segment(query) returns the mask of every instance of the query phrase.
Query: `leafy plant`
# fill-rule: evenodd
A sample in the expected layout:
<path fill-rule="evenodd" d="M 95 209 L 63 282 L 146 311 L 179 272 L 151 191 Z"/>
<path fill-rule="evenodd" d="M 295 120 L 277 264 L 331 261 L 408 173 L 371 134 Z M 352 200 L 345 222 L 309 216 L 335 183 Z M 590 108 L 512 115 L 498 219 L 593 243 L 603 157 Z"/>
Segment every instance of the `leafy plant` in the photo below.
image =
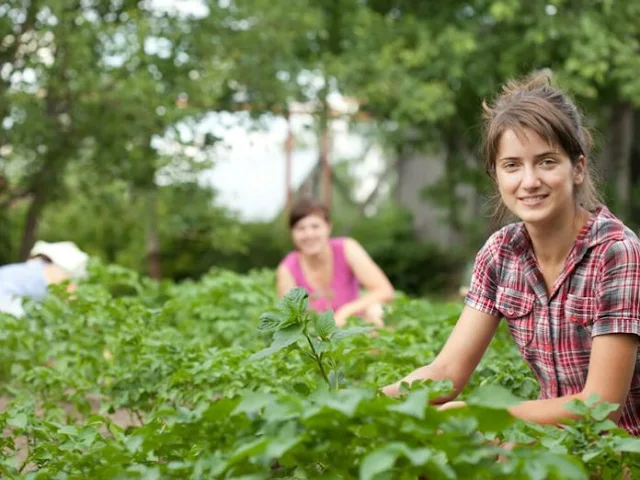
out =
<path fill-rule="evenodd" d="M 639 442 L 605 419 L 612 407 L 590 400 L 573 406 L 583 418 L 562 428 L 516 422 L 505 409 L 517 396 L 537 394 L 530 387 L 533 377 L 524 365 L 506 329 L 501 328 L 467 389 L 461 394 L 468 407 L 440 412 L 428 402 L 451 387 L 445 381 L 412 385 L 403 398 L 391 399 L 379 393 L 380 388 L 434 357 L 449 334 L 463 305 L 456 303 L 445 304 L 400 296 L 388 307 L 386 321 L 394 328 L 378 330 L 376 336 L 365 335 L 369 328 L 336 329 L 331 313 L 318 315 L 308 309 L 306 292 L 295 289 L 279 302 L 274 296 L 273 272 L 265 271 L 244 275 L 214 269 L 197 282 L 155 284 L 121 268 L 93 264 L 90 278 L 71 296 L 56 288 L 43 303 L 28 305 L 25 318 L 0 317 L 0 364 L 3 370 L 0 422 L 0 471 L 6 478 L 90 478 L 99 480 L 117 478 L 285 478 L 564 479 L 587 480 L 589 472 L 601 478 L 620 478 L 620 474 L 640 475 Z M 516 445 L 510 449 L 501 446 L 507 441 Z"/>
<path fill-rule="evenodd" d="M 268 312 L 262 315 L 258 327 L 259 331 L 273 333 L 273 338 L 270 346 L 252 355 L 249 360 L 254 361 L 276 353 L 284 349 L 298 349 L 316 364 L 320 374 L 329 387 L 335 389 L 339 388 L 344 379 L 343 373 L 338 370 L 338 364 L 331 356 L 331 352 L 335 349 L 336 343 L 343 339 L 353 335 L 371 331 L 369 327 L 359 327 L 343 330 L 336 327 L 332 311 L 318 313 L 307 309 L 308 303 L 308 292 L 300 287 L 294 287 L 279 302 L 275 311 Z"/>

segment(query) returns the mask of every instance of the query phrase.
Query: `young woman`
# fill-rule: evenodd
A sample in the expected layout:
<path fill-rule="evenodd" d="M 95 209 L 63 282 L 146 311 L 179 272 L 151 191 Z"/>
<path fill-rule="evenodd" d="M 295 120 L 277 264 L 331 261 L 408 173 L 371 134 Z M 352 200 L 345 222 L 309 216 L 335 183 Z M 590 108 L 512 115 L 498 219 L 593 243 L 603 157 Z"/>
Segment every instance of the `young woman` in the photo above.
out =
<path fill-rule="evenodd" d="M 640 242 L 636 235 L 599 202 L 588 168 L 588 156 L 592 141 L 574 104 L 542 76 L 529 81 L 508 84 L 492 106 L 485 105 L 484 152 L 487 172 L 497 187 L 502 213 L 506 210 L 521 221 L 507 225 L 492 235 L 477 255 L 464 310 L 444 347 L 432 363 L 416 370 L 398 382 L 382 389 L 387 395 L 398 395 L 400 383 L 426 379 L 451 379 L 455 390 L 450 396 L 436 400 L 444 409 L 464 406 L 464 402 L 450 402 L 463 388 L 490 343 L 501 318 L 505 319 L 518 348 L 542 387 L 539 399 L 524 402 L 509 409 L 514 416 L 542 424 L 556 424 L 575 416 L 564 407 L 573 399 L 584 400 L 595 393 L 604 401 L 621 405 L 610 417 L 633 435 L 640 435 L 640 363 L 638 352 L 640 329 Z"/>
<path fill-rule="evenodd" d="M 309 306 L 317 311 L 333 310 L 337 326 L 344 326 L 349 316 L 362 316 L 367 322 L 383 327 L 381 304 L 390 301 L 394 295 L 394 290 L 388 279 L 359 243 L 351 238 L 341 237 L 331 238 L 331 225 L 328 209 L 323 204 L 309 200 L 302 200 L 293 207 L 290 214 L 289 223 L 292 240 L 296 250 L 288 254 L 280 264 L 277 270 L 277 286 L 279 295 L 283 297 L 292 287 L 301 286 L 310 293 Z M 362 297 L 359 292 L 361 285 L 367 291 Z"/>

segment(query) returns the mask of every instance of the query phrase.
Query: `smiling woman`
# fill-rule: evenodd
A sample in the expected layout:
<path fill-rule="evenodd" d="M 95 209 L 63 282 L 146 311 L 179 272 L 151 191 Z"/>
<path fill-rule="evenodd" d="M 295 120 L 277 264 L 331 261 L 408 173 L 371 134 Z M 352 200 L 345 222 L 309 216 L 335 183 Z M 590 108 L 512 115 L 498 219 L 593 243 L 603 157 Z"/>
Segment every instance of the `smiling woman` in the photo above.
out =
<path fill-rule="evenodd" d="M 434 361 L 382 390 L 389 395 L 398 395 L 400 383 L 424 379 L 451 379 L 455 389 L 452 394 L 434 401 L 445 409 L 462 407 L 464 402 L 450 402 L 462 389 L 479 362 L 494 335 L 500 320 L 504 318 L 520 352 L 539 382 L 541 394 L 538 400 L 524 402 L 510 409 L 514 416 L 540 423 L 559 423 L 577 416 L 565 407 L 573 400 L 585 400 L 594 393 L 602 400 L 620 406 L 610 416 L 632 435 L 640 435 L 640 358 L 638 354 L 640 331 L 640 242 L 635 234 L 601 204 L 588 168 L 591 140 L 578 111 L 567 95 L 552 86 L 545 76 L 528 81 L 509 83 L 492 105 L 484 104 L 486 126 L 484 136 L 486 170 L 496 187 L 497 215 L 501 219 L 507 211 L 521 221 L 505 226 L 491 236 L 476 257 L 465 308 L 448 340 Z"/>
<path fill-rule="evenodd" d="M 279 295 L 283 297 L 292 287 L 301 286 L 309 292 L 309 306 L 317 311 L 333 310 L 336 324 L 343 327 L 350 316 L 361 316 L 368 322 L 380 327 L 383 326 L 381 305 L 391 300 L 394 295 L 394 289 L 386 276 L 358 242 L 352 238 L 342 237 L 331 238 L 331 225 L 329 211 L 324 204 L 306 199 L 295 204 L 290 212 L 289 224 L 292 240 L 296 250 L 288 254 L 280 264 L 277 270 L 277 283 Z M 359 295 L 360 287 L 364 287 L 366 291 L 364 295 Z"/>

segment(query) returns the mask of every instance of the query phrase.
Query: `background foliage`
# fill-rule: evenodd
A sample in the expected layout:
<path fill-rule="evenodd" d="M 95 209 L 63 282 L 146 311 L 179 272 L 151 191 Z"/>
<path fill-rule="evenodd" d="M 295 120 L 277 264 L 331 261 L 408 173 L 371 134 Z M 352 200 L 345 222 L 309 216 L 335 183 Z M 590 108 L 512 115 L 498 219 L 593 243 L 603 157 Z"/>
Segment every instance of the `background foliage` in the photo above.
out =
<path fill-rule="evenodd" d="M 401 289 L 417 294 L 458 283 L 448 277 L 472 256 L 489 232 L 485 212 L 478 208 L 489 190 L 476 154 L 481 100 L 493 96 L 505 80 L 545 68 L 573 94 L 594 128 L 597 151 L 590 160 L 601 172 L 610 207 L 633 227 L 640 225 L 637 208 L 640 153 L 638 111 L 640 106 L 638 0 L 617 3 L 598 0 L 564 1 L 481 0 L 421 3 L 398 0 L 338 1 L 237 0 L 226 2 L 82 1 L 7 0 L 0 9 L 0 263 L 23 259 L 36 238 L 73 240 L 108 263 L 114 261 L 157 278 L 197 278 L 214 265 L 241 270 L 275 266 L 289 246 L 280 221 L 248 224 L 216 200 L 215 192 L 199 183 L 202 171 L 214 164 L 220 138 L 200 126 L 210 112 L 248 113 L 257 121 L 286 113 L 295 102 L 310 106 L 319 139 L 334 117 L 327 98 L 336 91 L 358 103 L 357 111 L 343 116 L 352 129 L 372 138 L 385 152 L 388 189 L 366 201 L 355 199 L 348 169 L 335 167 L 336 184 L 347 185 L 345 200 L 334 208 L 337 233 L 358 235 Z M 427 170 L 435 151 L 444 159 L 444 176 L 420 203 L 404 204 L 397 192 L 422 189 L 403 176 L 403 164 L 421 155 Z M 429 244 L 429 232 L 410 232 L 422 209 L 443 208 L 442 222 L 430 229 L 449 228 L 456 234 L 451 253 Z M 461 197 L 464 185 L 476 193 Z"/>

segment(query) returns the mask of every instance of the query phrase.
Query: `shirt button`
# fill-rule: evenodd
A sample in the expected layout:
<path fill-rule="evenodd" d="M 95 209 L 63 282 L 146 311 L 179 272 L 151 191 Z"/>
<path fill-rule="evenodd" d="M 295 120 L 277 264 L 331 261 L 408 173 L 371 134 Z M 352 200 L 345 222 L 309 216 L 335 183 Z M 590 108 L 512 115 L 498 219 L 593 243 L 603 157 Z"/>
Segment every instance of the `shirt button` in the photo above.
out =
<path fill-rule="evenodd" d="M 515 312 L 516 311 L 512 308 L 509 308 L 507 311 L 507 312 L 509 315 L 513 315 Z"/>

